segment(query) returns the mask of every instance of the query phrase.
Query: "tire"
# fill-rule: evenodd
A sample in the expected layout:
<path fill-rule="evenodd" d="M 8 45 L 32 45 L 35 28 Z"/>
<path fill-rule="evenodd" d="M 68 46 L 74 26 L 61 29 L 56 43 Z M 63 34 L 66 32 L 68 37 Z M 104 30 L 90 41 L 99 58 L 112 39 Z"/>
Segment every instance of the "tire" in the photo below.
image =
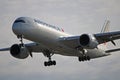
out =
<path fill-rule="evenodd" d="M 56 61 L 53 61 L 53 65 L 56 65 Z"/>

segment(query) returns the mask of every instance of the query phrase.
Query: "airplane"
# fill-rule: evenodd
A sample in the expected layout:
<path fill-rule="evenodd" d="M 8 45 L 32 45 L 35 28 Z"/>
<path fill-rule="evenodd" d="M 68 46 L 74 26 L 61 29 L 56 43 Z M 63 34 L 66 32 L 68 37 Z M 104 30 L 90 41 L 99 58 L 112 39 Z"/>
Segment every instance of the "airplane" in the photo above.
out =
<path fill-rule="evenodd" d="M 51 58 L 54 54 L 57 54 L 65 56 L 78 57 L 78 61 L 82 62 L 85 61 L 90 61 L 90 59 L 93 59 L 102 57 L 110 55 L 111 52 L 120 51 L 120 48 L 108 50 L 104 50 L 103 46 L 107 46 L 106 45 L 107 42 L 111 42 L 114 45 L 116 45 L 114 41 L 115 40 L 120 39 L 120 31 L 109 32 L 109 24 L 110 22 L 111 21 L 107 20 L 102 29 L 101 32 L 94 34 L 86 33 L 79 35 L 71 35 L 67 33 L 65 33 L 63 29 L 46 23 L 37 19 L 32 18 L 28 17 L 18 17 L 14 22 L 12 26 L 12 30 L 13 32 L 17 37 L 20 41 L 20 44 L 13 44 L 11 47 L 5 48 L 0 49 L 0 51 L 10 51 L 10 54 L 14 57 L 20 59 L 25 59 L 29 56 L 33 57 L 33 52 L 36 53 L 43 53 L 44 56 L 48 58 L 48 59 L 49 60 L 44 62 L 44 66 L 49 66 L 56 65 L 56 61 Z M 23 39 L 26 39 L 32 41 L 31 43 L 24 44 Z"/>

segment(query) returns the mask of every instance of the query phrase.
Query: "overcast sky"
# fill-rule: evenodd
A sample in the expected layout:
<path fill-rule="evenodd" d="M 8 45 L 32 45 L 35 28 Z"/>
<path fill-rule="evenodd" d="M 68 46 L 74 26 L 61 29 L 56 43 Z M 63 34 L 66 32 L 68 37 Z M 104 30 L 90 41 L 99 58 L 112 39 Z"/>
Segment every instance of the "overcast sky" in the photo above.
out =
<path fill-rule="evenodd" d="M 13 23 L 15 19 L 21 16 L 26 16 L 39 19 L 50 24 L 64 28 L 65 32 L 76 35 L 79 35 L 85 33 L 96 33 L 100 32 L 104 22 L 107 19 L 109 19 L 111 23 L 111 27 L 110 31 L 120 31 L 120 0 L 0 0 L 0 47 L 9 47 L 14 44 L 19 42 L 15 35 L 12 32 L 11 28 Z M 120 52 L 112 53 L 112 55 L 107 57 L 92 60 L 89 62 L 78 62 L 78 59 L 74 57 L 67 57 L 58 55 L 54 55 L 53 58 L 57 61 L 57 65 L 55 66 L 48 67 L 44 67 L 43 63 L 48 59 L 41 54 L 34 54 L 34 58 L 28 58 L 24 60 L 21 60 L 13 58 L 9 53 L 10 52 L 0 52 L 0 80 L 81 80 L 119 80 L 120 78 Z M 120 40 L 116 40 L 117 45 L 118 46 L 114 47 L 110 42 L 108 48 L 114 48 L 120 47 Z"/>

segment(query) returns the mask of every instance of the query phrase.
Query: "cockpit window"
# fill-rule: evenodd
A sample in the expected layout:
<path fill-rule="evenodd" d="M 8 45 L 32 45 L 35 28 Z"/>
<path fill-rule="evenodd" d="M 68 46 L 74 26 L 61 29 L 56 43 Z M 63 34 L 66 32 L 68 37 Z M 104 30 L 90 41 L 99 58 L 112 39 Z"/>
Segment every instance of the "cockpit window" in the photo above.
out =
<path fill-rule="evenodd" d="M 16 20 L 15 23 L 20 23 L 18 22 L 25 23 L 25 21 L 23 20 Z"/>

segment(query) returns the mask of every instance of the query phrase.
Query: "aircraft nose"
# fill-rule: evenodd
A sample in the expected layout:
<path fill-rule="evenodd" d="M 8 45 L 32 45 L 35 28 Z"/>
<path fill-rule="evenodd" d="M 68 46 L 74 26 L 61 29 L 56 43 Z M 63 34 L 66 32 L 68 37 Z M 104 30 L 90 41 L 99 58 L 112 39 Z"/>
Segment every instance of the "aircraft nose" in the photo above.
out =
<path fill-rule="evenodd" d="M 17 35 L 20 35 L 21 33 L 22 26 L 26 23 L 25 19 L 21 17 L 19 18 L 17 18 L 14 22 L 12 28 L 13 32 Z"/>
<path fill-rule="evenodd" d="M 20 17 L 16 19 L 13 24 L 12 28 L 13 32 L 17 35 L 22 35 L 23 34 L 31 28 L 33 27 L 34 21 L 33 23 L 34 19 L 27 17 Z"/>

